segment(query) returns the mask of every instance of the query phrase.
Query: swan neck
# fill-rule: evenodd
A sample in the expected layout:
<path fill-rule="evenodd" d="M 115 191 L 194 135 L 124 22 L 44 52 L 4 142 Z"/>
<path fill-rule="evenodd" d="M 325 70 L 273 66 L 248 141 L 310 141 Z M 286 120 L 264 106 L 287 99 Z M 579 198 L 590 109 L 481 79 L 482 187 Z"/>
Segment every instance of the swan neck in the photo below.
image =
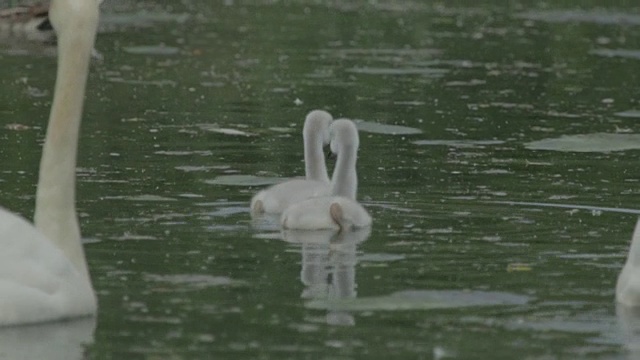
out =
<path fill-rule="evenodd" d="M 322 135 L 318 132 L 309 132 L 311 133 L 303 132 L 304 147 L 305 175 L 307 180 L 322 181 L 327 183 L 330 181 L 327 172 L 324 153 L 323 152 L 323 144 Z"/>
<path fill-rule="evenodd" d="M 80 234 L 75 205 L 76 159 L 79 134 L 90 56 L 94 44 L 95 32 L 79 30 L 75 32 L 68 32 L 58 38 L 58 67 L 53 100 L 40 164 L 34 221 L 35 227 L 61 249 L 78 270 L 88 276 L 86 261 L 80 238 Z"/>
<path fill-rule="evenodd" d="M 332 178 L 332 195 L 345 197 L 354 200 L 356 199 L 357 189 L 357 174 L 356 170 L 357 148 L 353 146 L 349 146 L 343 148 L 338 155 Z"/>

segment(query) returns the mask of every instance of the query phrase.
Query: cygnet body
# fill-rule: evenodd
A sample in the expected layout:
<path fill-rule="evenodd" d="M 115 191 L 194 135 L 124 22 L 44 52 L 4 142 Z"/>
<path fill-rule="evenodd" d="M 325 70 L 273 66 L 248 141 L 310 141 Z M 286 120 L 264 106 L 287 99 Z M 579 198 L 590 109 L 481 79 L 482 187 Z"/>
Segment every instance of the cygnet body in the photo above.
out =
<path fill-rule="evenodd" d="M 351 230 L 371 226 L 372 219 L 366 210 L 356 201 L 357 187 L 358 182 L 356 169 L 357 153 L 359 145 L 358 131 L 354 123 L 346 119 L 340 119 L 333 122 L 330 129 L 331 137 L 331 151 L 337 155 L 337 160 L 331 182 L 331 195 L 311 198 L 294 204 L 285 210 L 281 218 L 281 225 L 286 229 L 317 230 L 326 229 L 341 230 Z"/>
<path fill-rule="evenodd" d="M 640 219 L 638 219 L 634 230 L 627 260 L 618 278 L 616 288 L 616 301 L 621 304 L 631 307 L 636 307 L 640 306 Z"/>
<path fill-rule="evenodd" d="M 329 128 L 333 120 L 332 116 L 327 111 L 315 110 L 308 114 L 305 120 L 303 131 L 305 167 L 305 178 L 299 178 L 286 181 L 259 192 L 252 198 L 250 206 L 251 212 L 255 214 L 266 213 L 276 214 L 281 213 L 291 205 L 312 197 L 329 195 L 331 191 L 331 184 L 327 172 L 323 147 L 329 143 Z"/>

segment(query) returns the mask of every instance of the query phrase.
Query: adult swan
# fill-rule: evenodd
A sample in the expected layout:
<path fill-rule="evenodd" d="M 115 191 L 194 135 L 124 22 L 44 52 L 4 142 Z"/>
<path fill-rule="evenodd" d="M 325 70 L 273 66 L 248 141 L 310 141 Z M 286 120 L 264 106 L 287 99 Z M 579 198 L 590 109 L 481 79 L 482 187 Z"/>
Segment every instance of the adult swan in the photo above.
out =
<path fill-rule="evenodd" d="M 35 227 L 19 216 L 0 208 L 0 326 L 14 325 L 49 321 L 95 314 L 97 310 L 97 301 L 92 287 L 81 241 L 75 205 L 75 173 L 78 137 L 90 58 L 95 38 L 99 15 L 99 0 L 53 0 L 50 9 L 50 20 L 58 36 L 58 68 L 52 106 L 40 165 L 34 221 Z"/>

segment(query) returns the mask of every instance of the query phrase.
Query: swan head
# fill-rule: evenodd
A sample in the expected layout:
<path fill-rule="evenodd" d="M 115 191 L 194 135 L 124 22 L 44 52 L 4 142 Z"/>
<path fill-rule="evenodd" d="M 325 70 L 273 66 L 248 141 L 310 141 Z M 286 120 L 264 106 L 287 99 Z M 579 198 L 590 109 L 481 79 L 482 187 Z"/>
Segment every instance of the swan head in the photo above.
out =
<path fill-rule="evenodd" d="M 321 137 L 323 145 L 328 145 L 330 142 L 330 133 L 329 129 L 332 122 L 333 122 L 333 118 L 331 114 L 325 111 L 321 110 L 312 110 L 306 117 L 304 125 L 303 135 L 306 137 L 312 136 L 312 134 L 321 134 Z"/>
<path fill-rule="evenodd" d="M 99 6 L 102 0 L 52 0 L 49 10 L 49 17 L 51 24 L 59 37 L 70 36 L 74 34 L 95 34 L 98 22 L 99 12 Z"/>
<path fill-rule="evenodd" d="M 353 121 L 346 119 L 338 119 L 333 121 L 330 127 L 330 134 L 331 138 L 330 147 L 332 153 L 337 154 L 341 152 L 345 148 L 350 148 L 357 149 L 359 145 L 359 139 L 357 127 Z"/>

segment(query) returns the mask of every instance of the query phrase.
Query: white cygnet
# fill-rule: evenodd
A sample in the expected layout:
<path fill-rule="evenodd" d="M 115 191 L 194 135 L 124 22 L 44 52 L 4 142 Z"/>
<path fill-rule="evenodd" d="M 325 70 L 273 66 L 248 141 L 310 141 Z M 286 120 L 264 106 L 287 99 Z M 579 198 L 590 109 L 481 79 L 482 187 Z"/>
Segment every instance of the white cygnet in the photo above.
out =
<path fill-rule="evenodd" d="M 616 288 L 616 301 L 621 304 L 631 307 L 635 307 L 640 306 L 640 219 L 638 219 L 634 230 L 627 260 L 618 278 Z"/>
<path fill-rule="evenodd" d="M 372 222 L 370 215 L 356 200 L 357 188 L 357 180 L 356 165 L 359 140 L 357 128 L 352 121 L 345 119 L 334 120 L 330 127 L 332 152 L 338 156 L 331 182 L 331 195 L 311 198 L 295 204 L 286 209 L 281 218 L 281 225 L 286 229 L 317 230 L 326 229 L 341 230 L 351 230 L 370 226 Z"/>
<path fill-rule="evenodd" d="M 330 142 L 329 129 L 333 119 L 327 111 L 315 110 L 309 113 L 305 120 L 303 131 L 305 167 L 305 178 L 292 179 L 275 185 L 258 193 L 252 198 L 250 206 L 251 212 L 255 214 L 266 213 L 279 214 L 292 204 L 299 202 L 312 197 L 329 195 L 331 191 L 331 186 L 326 167 L 323 147 Z"/>

